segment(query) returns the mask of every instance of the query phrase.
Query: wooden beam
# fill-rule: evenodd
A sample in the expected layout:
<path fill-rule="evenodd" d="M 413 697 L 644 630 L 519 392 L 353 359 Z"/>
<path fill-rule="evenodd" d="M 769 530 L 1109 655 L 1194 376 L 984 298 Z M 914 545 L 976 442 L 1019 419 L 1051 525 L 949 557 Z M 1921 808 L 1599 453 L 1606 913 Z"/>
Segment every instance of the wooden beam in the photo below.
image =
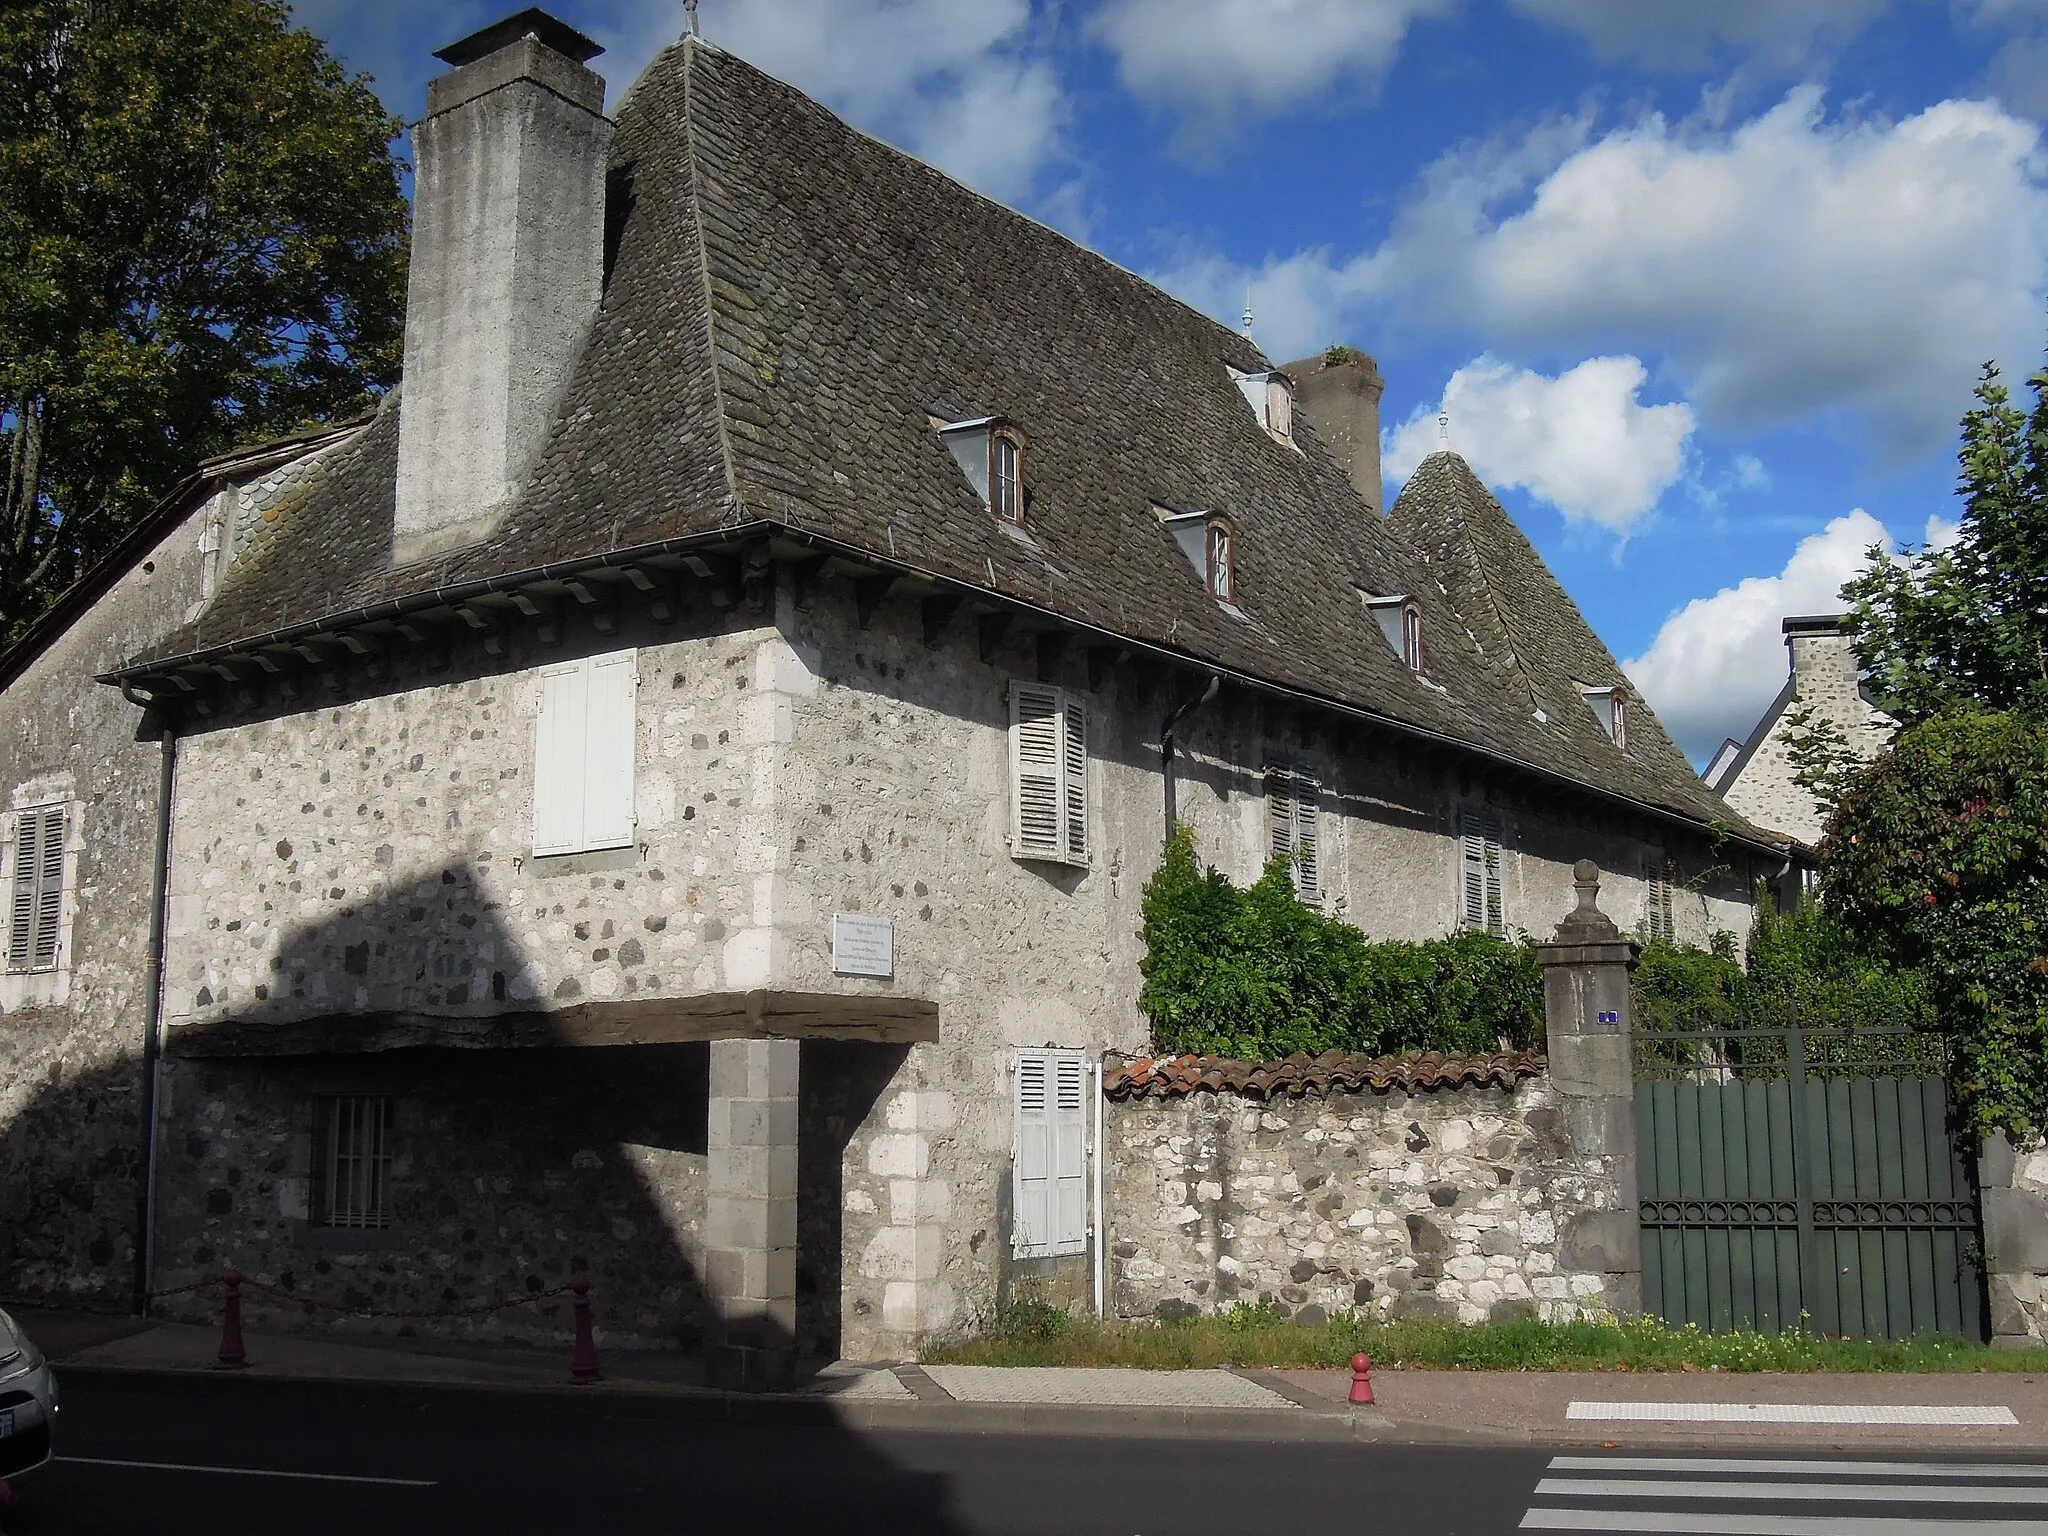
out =
<path fill-rule="evenodd" d="M 878 607 L 898 579 L 895 574 L 887 572 L 855 579 L 853 587 L 858 627 L 864 630 L 871 628 Z"/>
<path fill-rule="evenodd" d="M 1011 626 L 1012 618 L 1006 610 L 981 615 L 977 624 L 978 654 L 983 664 L 992 664 Z"/>
<path fill-rule="evenodd" d="M 1062 629 L 1040 631 L 1036 637 L 1037 677 L 1041 683 L 1056 683 L 1069 645 L 1069 633 Z"/>
<path fill-rule="evenodd" d="M 926 598 L 922 604 L 923 645 L 928 649 L 937 649 L 941 643 L 946 629 L 962 602 L 961 596 L 950 594 L 942 594 Z"/>
<path fill-rule="evenodd" d="M 172 1025 L 165 1049 L 182 1058 L 263 1057 L 369 1053 L 418 1048 L 489 1050 L 654 1045 L 741 1038 L 836 1039 L 886 1044 L 929 1043 L 939 1040 L 939 1005 L 927 999 L 756 990 L 668 999 L 639 999 L 589 1003 L 561 1010 L 452 1015 L 392 1012 L 326 1015 L 296 1020 L 230 1020 L 219 1023 Z"/>

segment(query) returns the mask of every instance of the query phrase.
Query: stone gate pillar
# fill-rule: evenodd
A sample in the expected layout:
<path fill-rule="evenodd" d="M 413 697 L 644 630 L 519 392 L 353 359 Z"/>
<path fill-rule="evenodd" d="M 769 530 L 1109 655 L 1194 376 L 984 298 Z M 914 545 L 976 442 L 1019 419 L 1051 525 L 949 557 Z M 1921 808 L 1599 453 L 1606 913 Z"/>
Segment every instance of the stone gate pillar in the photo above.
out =
<path fill-rule="evenodd" d="M 797 1218 L 799 1041 L 772 1039 L 730 1039 L 711 1042 L 707 1136 L 706 1291 L 710 1308 L 707 1380 L 713 1386 L 750 1392 L 794 1386 Z"/>
<path fill-rule="evenodd" d="M 1606 1185 L 1604 1208 L 1585 1213 L 1559 1239 L 1560 1264 L 1576 1273 L 1600 1277 L 1603 1305 L 1618 1316 L 1641 1313 L 1643 1296 L 1632 1033 L 1631 977 L 1641 950 L 1598 908 L 1599 869 L 1591 860 L 1580 860 L 1574 870 L 1578 904 L 1537 952 L 1544 976 L 1549 1069 L 1576 1155 L 1592 1183 Z"/>

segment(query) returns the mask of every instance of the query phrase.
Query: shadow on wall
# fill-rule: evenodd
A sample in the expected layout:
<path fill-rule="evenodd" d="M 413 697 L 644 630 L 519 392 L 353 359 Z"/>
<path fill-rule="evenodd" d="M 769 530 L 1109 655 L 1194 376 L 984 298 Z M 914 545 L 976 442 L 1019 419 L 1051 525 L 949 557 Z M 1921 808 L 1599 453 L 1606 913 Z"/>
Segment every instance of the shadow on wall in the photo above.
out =
<path fill-rule="evenodd" d="M 243 967 L 261 979 L 251 1009 L 171 1029 L 160 1089 L 155 1290 L 172 1291 L 237 1267 L 288 1297 L 252 1292 L 245 1313 L 251 1325 L 559 1343 L 571 1326 L 567 1297 L 547 1297 L 487 1313 L 482 1304 L 546 1294 L 580 1273 L 591 1277 L 603 1336 L 617 1346 L 695 1348 L 708 1324 L 703 1282 L 709 1044 L 587 1044 L 560 1018 L 505 1002 L 503 966 L 523 949 L 467 867 L 455 865 L 401 882 L 267 948 L 258 923 Z M 832 1359 L 840 1349 L 842 1168 L 845 1149 L 902 1063 L 907 1047 L 818 1040 L 801 1049 L 797 1351 Z M 132 1184 L 110 1176 L 123 1209 L 101 1212 L 97 1188 L 7 1188 L 0 1237 L 0 1293 L 61 1303 L 87 1278 L 109 1299 L 129 1293 L 125 1233 L 133 1224 Z M 135 1094 L 136 1064 L 71 1078 L 55 1070 L 0 1132 L 0 1168 L 57 1167 L 68 1128 L 93 1122 L 107 1093 Z M 371 1149 L 335 1129 L 370 1104 L 386 1121 L 382 1208 L 358 1213 L 336 1192 L 337 1157 Z M 678 988 L 646 962 L 628 971 L 628 993 L 640 1008 Z M 592 883 L 566 881 L 548 919 L 575 932 L 575 909 Z M 218 1303 L 206 1292 L 165 1298 L 164 1314 L 208 1319 Z M 206 920 L 216 956 L 244 929 L 225 909 Z M 203 979 L 171 977 L 190 997 Z M 140 1139 L 130 1112 L 130 1165 Z"/>

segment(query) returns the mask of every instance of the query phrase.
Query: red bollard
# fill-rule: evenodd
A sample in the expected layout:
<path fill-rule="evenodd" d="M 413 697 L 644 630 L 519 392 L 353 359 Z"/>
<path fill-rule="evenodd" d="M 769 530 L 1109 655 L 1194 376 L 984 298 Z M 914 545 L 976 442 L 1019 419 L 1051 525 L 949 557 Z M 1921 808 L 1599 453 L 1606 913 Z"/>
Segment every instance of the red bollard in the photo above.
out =
<path fill-rule="evenodd" d="M 248 1364 L 241 1327 L 241 1299 L 240 1288 L 243 1277 L 239 1270 L 230 1269 L 224 1273 L 225 1294 L 223 1331 L 216 1368 L 225 1369 L 245 1368 Z"/>
<path fill-rule="evenodd" d="M 1371 1360 L 1368 1355 L 1361 1353 L 1354 1356 L 1351 1363 L 1353 1377 L 1349 1395 L 1349 1402 L 1354 1405 L 1371 1405 L 1376 1401 L 1370 1380 Z"/>
<path fill-rule="evenodd" d="M 590 1281 L 579 1276 L 570 1283 L 574 1296 L 575 1331 L 570 1380 L 572 1384 L 591 1384 L 603 1381 L 591 1325 Z"/>

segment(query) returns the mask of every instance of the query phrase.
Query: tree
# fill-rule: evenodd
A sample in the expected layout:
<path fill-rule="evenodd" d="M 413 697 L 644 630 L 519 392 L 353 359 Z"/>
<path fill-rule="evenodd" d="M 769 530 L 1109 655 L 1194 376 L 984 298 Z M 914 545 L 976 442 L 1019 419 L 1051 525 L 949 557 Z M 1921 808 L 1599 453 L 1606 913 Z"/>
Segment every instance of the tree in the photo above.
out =
<path fill-rule="evenodd" d="M 2021 1132 L 2048 1128 L 2048 842 L 2048 727 L 2026 713 L 1960 707 L 1909 726 L 1848 793 L 1824 844 L 1823 900 L 1872 955 L 1924 972 L 1944 1030 L 1954 1039 L 1953 1078 L 1973 1127 Z"/>
<path fill-rule="evenodd" d="M 365 77 L 350 78 L 277 0 L 13 0 L 0 10 L 0 430 L 6 457 L 5 500 L 0 505 L 0 643 L 10 639 L 200 458 L 363 407 L 396 376 L 401 348 L 407 214 L 390 145 L 400 125 L 381 109 Z"/>
<path fill-rule="evenodd" d="M 1995 365 L 1985 364 L 1976 392 L 1976 406 L 1963 416 L 1958 493 L 1964 502 L 1959 535 L 1947 551 L 1917 551 L 1901 562 L 1876 549 L 1869 570 L 1843 588 L 1853 606 L 1850 631 L 1881 706 L 1908 725 L 1960 704 L 2042 713 L 2048 704 L 2048 370 L 2030 377 L 2033 407 L 2027 414 L 2014 405 Z"/>

